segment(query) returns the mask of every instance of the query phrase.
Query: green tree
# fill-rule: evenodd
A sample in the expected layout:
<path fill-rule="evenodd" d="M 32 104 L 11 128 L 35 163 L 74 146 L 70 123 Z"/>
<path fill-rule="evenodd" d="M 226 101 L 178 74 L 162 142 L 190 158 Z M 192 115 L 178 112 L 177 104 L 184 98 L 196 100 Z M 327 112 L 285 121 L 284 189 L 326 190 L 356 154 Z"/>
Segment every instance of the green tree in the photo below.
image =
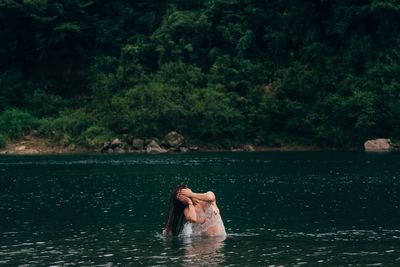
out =
<path fill-rule="evenodd" d="M 38 122 L 37 119 L 27 112 L 22 110 L 11 108 L 13 109 L 7 109 L 0 113 L 0 132 L 7 136 L 11 138 L 19 138 L 29 133 L 32 129 L 36 127 Z"/>

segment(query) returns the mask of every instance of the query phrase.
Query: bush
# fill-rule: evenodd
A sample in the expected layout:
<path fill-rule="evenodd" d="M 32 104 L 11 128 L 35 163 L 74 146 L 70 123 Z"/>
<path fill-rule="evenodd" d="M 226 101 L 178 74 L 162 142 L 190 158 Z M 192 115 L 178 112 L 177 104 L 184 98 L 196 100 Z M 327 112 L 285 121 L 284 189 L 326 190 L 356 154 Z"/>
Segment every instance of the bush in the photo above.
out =
<path fill-rule="evenodd" d="M 101 126 L 97 126 L 95 125 L 90 127 L 85 131 L 82 134 L 79 138 L 78 141 L 79 144 L 82 145 L 89 147 L 95 148 L 99 147 L 105 142 L 109 141 L 112 137 L 112 133 L 107 129 Z"/>
<path fill-rule="evenodd" d="M 138 86 L 129 90 L 121 96 L 114 96 L 111 101 L 111 110 L 103 117 L 104 124 L 117 133 L 127 133 L 139 136 L 160 136 L 171 130 L 180 130 L 185 116 L 185 106 L 187 106 L 182 90 L 175 87 L 157 83 L 149 83 L 149 84 Z"/>
<path fill-rule="evenodd" d="M 129 90 L 123 95 L 113 97 L 111 101 L 111 110 L 103 117 L 104 125 L 120 134 L 128 133 L 137 136 L 163 136 L 167 131 L 175 130 L 200 140 L 215 141 L 218 139 L 221 141 L 230 141 L 241 140 L 246 129 L 244 116 L 236 106 L 235 99 L 236 95 L 221 92 L 215 87 L 210 87 L 199 89 L 195 89 L 188 91 L 182 88 L 172 86 L 153 82 L 145 85 L 139 86 Z"/>
<path fill-rule="evenodd" d="M 50 138 L 50 140 L 56 144 L 66 146 L 79 142 L 80 137 L 87 129 L 93 125 L 94 121 L 89 115 L 83 111 L 79 110 L 72 111 L 66 112 L 61 113 L 59 117 L 54 117 L 46 118 L 41 120 L 39 130 L 39 134 L 45 137 Z"/>
<path fill-rule="evenodd" d="M 19 138 L 23 136 L 33 129 L 37 125 L 38 121 L 36 118 L 29 113 L 18 109 L 8 109 L 0 114 L 0 132 L 4 133 L 11 138 Z"/>
<path fill-rule="evenodd" d="M 218 91 L 213 86 L 196 91 L 189 99 L 190 107 L 186 132 L 189 132 L 191 136 L 196 136 L 205 140 L 217 140 L 226 141 L 239 140 L 243 138 L 243 134 L 245 130 L 245 119 L 242 113 L 234 106 L 234 100 L 232 96 Z"/>

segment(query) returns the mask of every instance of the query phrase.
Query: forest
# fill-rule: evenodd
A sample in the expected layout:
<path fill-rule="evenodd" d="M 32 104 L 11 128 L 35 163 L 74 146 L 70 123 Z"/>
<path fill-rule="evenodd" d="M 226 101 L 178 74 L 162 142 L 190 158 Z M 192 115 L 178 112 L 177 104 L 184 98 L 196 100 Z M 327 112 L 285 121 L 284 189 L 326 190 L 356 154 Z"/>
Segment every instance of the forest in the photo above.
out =
<path fill-rule="evenodd" d="M 0 147 L 33 132 L 56 145 L 65 146 L 76 145 L 94 148 L 116 136 L 161 138 L 171 130 L 180 132 L 192 143 L 217 144 L 223 147 L 244 143 L 271 146 L 294 144 L 314 145 L 323 148 L 357 148 L 367 139 L 379 137 L 400 139 L 400 3 L 396 0 L 301 0 L 271 0 L 267 1 L 247 0 L 140 0 L 134 1 L 112 0 L 0 0 Z"/>

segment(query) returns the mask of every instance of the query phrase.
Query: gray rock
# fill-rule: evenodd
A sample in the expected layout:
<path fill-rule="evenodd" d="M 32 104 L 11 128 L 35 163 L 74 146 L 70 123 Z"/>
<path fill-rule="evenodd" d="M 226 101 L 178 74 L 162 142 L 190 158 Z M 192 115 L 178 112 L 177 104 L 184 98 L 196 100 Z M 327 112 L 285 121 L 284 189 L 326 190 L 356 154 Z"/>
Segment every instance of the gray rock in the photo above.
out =
<path fill-rule="evenodd" d="M 190 150 L 186 147 L 182 146 L 179 148 L 179 151 L 184 153 L 189 151 Z"/>
<path fill-rule="evenodd" d="M 151 153 L 163 153 L 167 152 L 167 150 L 160 147 L 160 145 L 154 140 L 153 140 L 147 145 L 146 150 L 146 152 Z"/>
<path fill-rule="evenodd" d="M 190 146 L 187 148 L 191 151 L 198 151 L 199 149 L 199 147 L 197 146 Z"/>
<path fill-rule="evenodd" d="M 110 147 L 110 142 L 106 142 L 104 143 L 103 144 L 103 145 L 100 151 L 101 153 L 108 152 L 108 150 Z"/>
<path fill-rule="evenodd" d="M 120 139 L 117 138 L 113 140 L 110 144 L 110 148 L 114 149 L 118 147 L 122 147 L 122 141 L 121 143 Z"/>
<path fill-rule="evenodd" d="M 170 147 L 180 147 L 184 142 L 184 137 L 180 134 L 175 131 L 171 131 L 173 132 L 170 132 L 165 136 L 164 141 L 165 144 Z"/>
<path fill-rule="evenodd" d="M 136 150 L 143 150 L 144 146 L 145 143 L 143 139 L 138 138 L 134 138 L 132 141 L 132 148 Z"/>
<path fill-rule="evenodd" d="M 390 139 L 381 138 L 377 139 L 369 140 L 364 143 L 364 147 L 365 151 L 370 152 L 383 152 L 390 151 L 392 147 L 391 145 L 391 141 Z"/>
<path fill-rule="evenodd" d="M 247 152 L 251 152 L 255 151 L 254 147 L 252 145 L 246 144 L 247 145 L 243 145 L 243 150 Z"/>
<path fill-rule="evenodd" d="M 160 140 L 161 139 L 155 138 L 147 138 L 143 141 L 145 141 L 145 146 L 149 145 L 152 141 L 154 141 L 159 144 L 161 143 Z"/>

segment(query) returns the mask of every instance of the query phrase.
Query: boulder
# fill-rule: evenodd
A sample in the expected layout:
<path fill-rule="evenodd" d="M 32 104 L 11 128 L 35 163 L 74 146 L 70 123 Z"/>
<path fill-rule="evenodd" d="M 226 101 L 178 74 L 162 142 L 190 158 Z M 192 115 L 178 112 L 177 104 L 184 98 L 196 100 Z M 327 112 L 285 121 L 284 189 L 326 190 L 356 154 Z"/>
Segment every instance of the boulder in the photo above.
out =
<path fill-rule="evenodd" d="M 184 153 L 189 151 L 190 150 L 186 147 L 182 146 L 179 148 L 179 151 Z"/>
<path fill-rule="evenodd" d="M 124 144 L 121 140 L 117 138 L 109 142 L 105 142 L 100 150 L 102 154 L 103 153 L 120 153 L 125 152 L 126 144 Z"/>
<path fill-rule="evenodd" d="M 104 142 L 102 147 L 100 151 L 102 152 L 100 153 L 108 152 L 108 151 L 110 147 L 110 142 Z"/>
<path fill-rule="evenodd" d="M 389 139 L 380 138 L 378 139 L 369 140 L 364 143 L 364 147 L 365 151 L 370 152 L 379 152 L 390 151 L 391 149 L 391 140 Z"/>
<path fill-rule="evenodd" d="M 160 140 L 157 138 L 145 138 L 144 141 L 144 145 L 147 146 L 152 142 L 154 141 L 159 144 L 160 144 Z"/>
<path fill-rule="evenodd" d="M 180 134 L 174 131 L 172 131 L 167 134 L 164 139 L 164 142 L 167 146 L 172 147 L 178 148 L 179 147 L 184 143 L 184 137 Z"/>
<path fill-rule="evenodd" d="M 113 149 L 117 148 L 118 147 L 122 147 L 122 141 L 121 143 L 120 139 L 117 138 L 113 140 L 110 144 L 110 148 Z"/>
<path fill-rule="evenodd" d="M 255 151 L 254 147 L 251 145 L 247 144 L 243 146 L 243 150 L 247 152 L 251 152 Z"/>
<path fill-rule="evenodd" d="M 144 146 L 145 143 L 143 139 L 138 138 L 134 138 L 132 141 L 132 148 L 136 150 L 143 150 Z"/>
<path fill-rule="evenodd" d="M 167 150 L 160 147 L 160 145 L 154 140 L 153 140 L 147 145 L 146 150 L 146 152 L 151 153 L 163 153 L 167 152 Z"/>
<path fill-rule="evenodd" d="M 190 146 L 187 148 L 191 151 L 198 151 L 199 149 L 199 147 L 197 146 Z"/>

